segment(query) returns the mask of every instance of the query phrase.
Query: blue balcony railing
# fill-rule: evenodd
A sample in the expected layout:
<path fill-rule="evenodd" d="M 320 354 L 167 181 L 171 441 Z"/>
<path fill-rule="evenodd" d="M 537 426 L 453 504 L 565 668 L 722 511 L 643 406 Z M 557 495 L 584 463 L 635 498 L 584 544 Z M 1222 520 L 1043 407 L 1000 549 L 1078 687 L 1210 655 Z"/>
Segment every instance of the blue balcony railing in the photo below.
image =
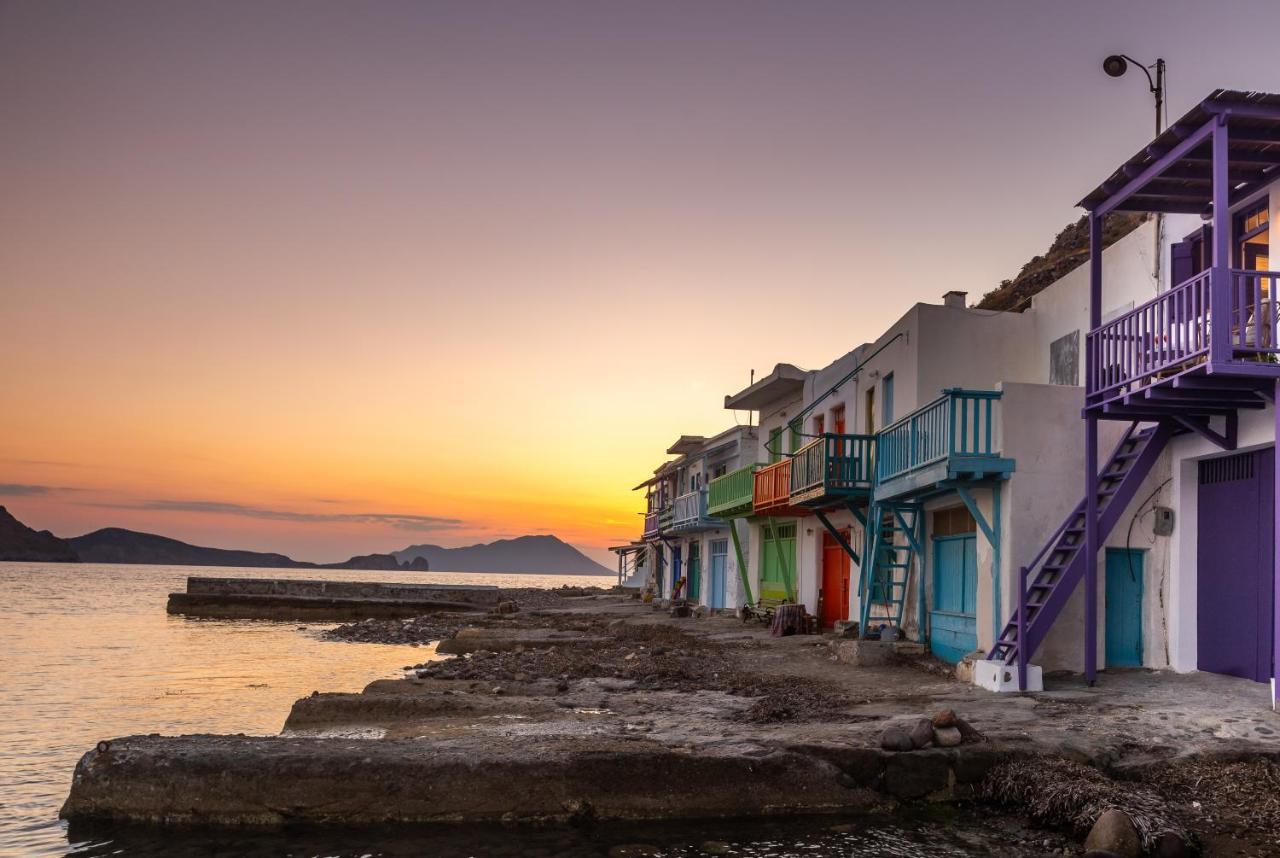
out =
<path fill-rule="evenodd" d="M 909 414 L 880 432 L 877 437 L 876 479 L 879 485 L 949 459 L 962 458 L 970 459 L 1000 458 L 994 444 L 995 406 L 1002 394 L 997 391 L 980 391 L 955 388 L 944 391 L 941 397 Z"/>

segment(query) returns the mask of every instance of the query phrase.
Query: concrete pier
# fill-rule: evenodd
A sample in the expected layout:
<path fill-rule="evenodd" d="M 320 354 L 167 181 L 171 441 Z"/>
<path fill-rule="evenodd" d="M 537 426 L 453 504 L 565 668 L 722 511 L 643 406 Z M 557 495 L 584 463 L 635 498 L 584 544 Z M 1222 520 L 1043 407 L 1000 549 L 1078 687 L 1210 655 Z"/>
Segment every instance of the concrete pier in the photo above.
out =
<path fill-rule="evenodd" d="M 486 585 L 417 584 L 282 578 L 276 579 L 205 577 L 188 577 L 186 592 L 170 593 L 167 606 L 168 613 L 207 618 L 336 621 L 377 617 L 409 617 L 436 610 L 457 611 L 481 611 L 497 605 L 500 589 Z"/>

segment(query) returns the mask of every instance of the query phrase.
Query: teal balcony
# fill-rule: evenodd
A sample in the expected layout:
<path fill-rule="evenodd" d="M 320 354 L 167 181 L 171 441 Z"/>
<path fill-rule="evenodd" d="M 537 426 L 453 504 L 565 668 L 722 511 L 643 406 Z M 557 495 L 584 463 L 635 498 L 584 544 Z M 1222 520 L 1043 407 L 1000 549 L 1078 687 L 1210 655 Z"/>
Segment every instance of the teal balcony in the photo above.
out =
<path fill-rule="evenodd" d="M 1003 477 L 1014 470 L 1014 461 L 1002 457 L 996 447 L 997 405 L 1002 393 L 954 388 L 943 391 L 943 396 L 909 414 L 877 434 L 875 499 L 879 500 L 905 496 L 943 487 L 950 481 Z"/>
<path fill-rule="evenodd" d="M 874 487 L 876 436 L 828 433 L 818 437 L 797 451 L 792 459 L 790 478 L 790 501 L 792 505 L 817 509 L 845 502 L 856 497 L 869 497 Z"/>

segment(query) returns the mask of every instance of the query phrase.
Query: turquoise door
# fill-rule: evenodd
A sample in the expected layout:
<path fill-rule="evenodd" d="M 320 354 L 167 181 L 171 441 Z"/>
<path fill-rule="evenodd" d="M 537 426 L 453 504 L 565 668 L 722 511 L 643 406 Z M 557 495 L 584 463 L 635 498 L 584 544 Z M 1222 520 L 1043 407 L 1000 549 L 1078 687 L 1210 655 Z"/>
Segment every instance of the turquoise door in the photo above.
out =
<path fill-rule="evenodd" d="M 977 648 L 976 621 L 976 594 L 977 590 L 976 561 L 976 534 L 960 534 L 933 538 L 934 572 L 934 608 L 930 613 L 930 649 L 937 657 L 949 663 L 955 663 Z"/>
<path fill-rule="evenodd" d="M 1105 658 L 1107 668 L 1142 667 L 1142 608 L 1143 586 L 1143 551 L 1108 548 L 1106 552 L 1105 587 Z"/>
<path fill-rule="evenodd" d="M 692 542 L 689 546 L 689 554 L 687 563 L 688 597 L 691 602 L 699 602 L 701 595 L 701 563 L 700 550 L 701 542 Z"/>
<path fill-rule="evenodd" d="M 716 540 L 711 543 L 709 595 L 708 606 L 714 608 L 725 608 L 725 594 L 728 552 L 728 540 Z"/>

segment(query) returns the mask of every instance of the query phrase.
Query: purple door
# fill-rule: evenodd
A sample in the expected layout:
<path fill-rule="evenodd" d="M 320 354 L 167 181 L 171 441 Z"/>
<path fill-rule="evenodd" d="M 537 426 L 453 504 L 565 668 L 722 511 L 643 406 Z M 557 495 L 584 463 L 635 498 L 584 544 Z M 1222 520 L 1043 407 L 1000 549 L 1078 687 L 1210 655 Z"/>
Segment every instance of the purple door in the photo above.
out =
<path fill-rule="evenodd" d="M 1274 448 L 1200 462 L 1199 468 L 1198 529 L 1198 667 L 1203 670 L 1268 682 L 1272 678 L 1274 571 L 1274 479 L 1275 455 Z"/>

